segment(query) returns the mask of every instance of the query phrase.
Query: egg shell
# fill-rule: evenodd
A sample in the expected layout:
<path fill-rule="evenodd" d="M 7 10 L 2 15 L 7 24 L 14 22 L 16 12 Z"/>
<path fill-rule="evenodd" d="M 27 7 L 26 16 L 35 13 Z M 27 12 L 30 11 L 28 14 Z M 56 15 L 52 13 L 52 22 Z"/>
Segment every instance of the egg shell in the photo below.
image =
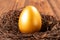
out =
<path fill-rule="evenodd" d="M 33 6 L 26 6 L 22 11 L 19 17 L 18 26 L 19 26 L 19 30 L 23 33 L 33 33 L 39 31 L 40 31 L 42 24 L 42 18 L 40 14 L 37 9 Z"/>

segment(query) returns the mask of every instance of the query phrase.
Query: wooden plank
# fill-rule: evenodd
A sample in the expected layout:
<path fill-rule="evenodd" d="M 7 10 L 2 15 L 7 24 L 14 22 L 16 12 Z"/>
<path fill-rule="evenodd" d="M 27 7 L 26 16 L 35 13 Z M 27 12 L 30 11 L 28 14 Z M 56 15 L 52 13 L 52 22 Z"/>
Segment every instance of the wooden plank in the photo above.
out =
<path fill-rule="evenodd" d="M 15 8 L 16 8 L 16 11 L 18 9 L 19 10 L 21 8 L 28 5 L 34 5 L 39 10 L 39 12 L 41 12 L 42 14 L 51 15 L 57 17 L 58 19 L 60 19 L 60 0 L 18 0 L 18 3 L 16 4 L 16 0 L 0 0 L 0 15 L 1 15 L 1 13 L 8 12 L 8 11 L 13 9 L 15 10 Z M 17 6 L 16 5 L 17 5 Z M 16 7 L 17 7 L 17 8 Z"/>
<path fill-rule="evenodd" d="M 60 18 L 60 9 L 59 9 L 56 1 L 54 0 L 48 0 L 51 5 L 52 10 L 53 8 L 54 13 L 59 20 Z"/>

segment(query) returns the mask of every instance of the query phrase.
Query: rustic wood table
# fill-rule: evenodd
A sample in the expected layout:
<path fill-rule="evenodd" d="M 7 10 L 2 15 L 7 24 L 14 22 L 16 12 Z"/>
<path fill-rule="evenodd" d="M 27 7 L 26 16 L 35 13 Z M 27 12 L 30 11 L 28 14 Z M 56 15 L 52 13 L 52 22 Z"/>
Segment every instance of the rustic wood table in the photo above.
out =
<path fill-rule="evenodd" d="M 16 8 L 16 11 L 18 8 L 18 10 L 23 7 L 29 5 L 35 5 L 33 6 L 37 7 L 38 10 L 43 14 L 52 15 L 58 18 L 59 20 L 60 18 L 60 0 L 18 0 L 18 2 L 19 3 L 16 3 L 17 0 L 0 0 L 0 14 L 5 12 L 9 12 L 8 11 Z M 17 4 L 17 8 L 16 7 Z"/>

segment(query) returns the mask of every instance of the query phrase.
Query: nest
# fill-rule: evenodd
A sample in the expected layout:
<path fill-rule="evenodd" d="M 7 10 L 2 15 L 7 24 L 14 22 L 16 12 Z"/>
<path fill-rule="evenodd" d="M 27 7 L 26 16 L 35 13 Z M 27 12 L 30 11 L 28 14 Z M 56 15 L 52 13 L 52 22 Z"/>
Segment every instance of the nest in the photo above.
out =
<path fill-rule="evenodd" d="M 53 40 L 54 39 L 59 40 L 60 38 L 60 21 L 56 20 L 56 18 L 52 16 L 48 15 L 44 15 L 42 14 L 41 13 L 43 22 L 42 29 L 38 32 L 33 33 L 29 34 L 25 34 L 21 33 L 20 32 L 18 28 L 18 22 L 19 18 L 18 18 L 22 10 L 10 10 L 9 12 L 3 13 L 0 17 L 0 40 L 47 40 L 45 39 L 49 40 L 49 39 Z"/>

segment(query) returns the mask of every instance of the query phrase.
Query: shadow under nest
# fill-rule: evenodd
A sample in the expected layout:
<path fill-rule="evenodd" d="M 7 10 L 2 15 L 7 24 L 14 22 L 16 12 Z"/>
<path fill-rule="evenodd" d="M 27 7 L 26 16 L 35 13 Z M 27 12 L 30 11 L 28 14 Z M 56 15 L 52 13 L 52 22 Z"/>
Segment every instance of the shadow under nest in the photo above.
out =
<path fill-rule="evenodd" d="M 60 21 L 56 20 L 56 18 L 52 16 L 48 15 L 45 15 L 41 14 L 43 22 L 41 23 L 43 23 L 42 28 L 39 32 L 32 33 L 30 34 L 26 34 L 20 33 L 19 29 L 18 28 L 18 18 L 22 10 L 10 10 L 9 12 L 3 13 L 0 17 L 0 40 L 40 40 L 45 39 L 43 40 L 48 39 L 48 40 L 50 39 L 54 40 L 52 39 L 60 39 Z"/>

